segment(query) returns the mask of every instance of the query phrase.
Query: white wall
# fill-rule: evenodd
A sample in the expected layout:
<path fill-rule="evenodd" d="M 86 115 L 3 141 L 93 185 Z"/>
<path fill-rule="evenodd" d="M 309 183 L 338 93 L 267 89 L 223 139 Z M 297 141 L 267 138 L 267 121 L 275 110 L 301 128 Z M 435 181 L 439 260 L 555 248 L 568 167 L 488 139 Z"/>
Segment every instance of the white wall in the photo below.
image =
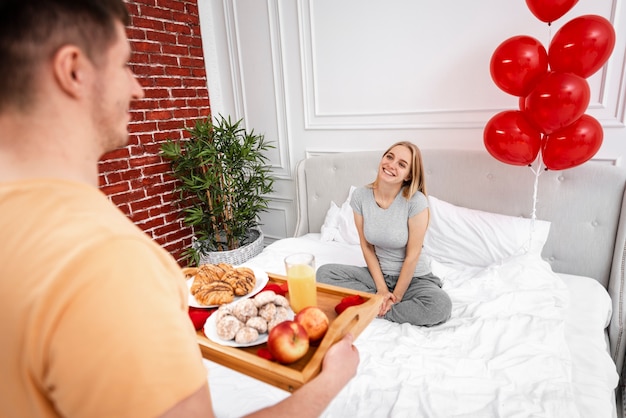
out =
<path fill-rule="evenodd" d="M 269 156 L 278 179 L 269 212 L 263 215 L 263 229 L 269 240 L 290 236 L 295 226 L 294 171 L 298 161 L 307 156 L 321 153 L 368 149 L 384 149 L 393 142 L 403 139 L 411 140 L 423 148 L 484 149 L 482 134 L 485 123 L 500 110 L 517 108 L 518 98 L 503 92 L 492 81 L 489 71 L 490 56 L 501 42 L 515 35 L 534 36 L 547 48 L 556 30 L 575 17 L 590 13 L 604 16 L 613 23 L 617 39 L 614 51 L 606 65 L 588 80 L 592 95 L 587 113 L 599 120 L 604 128 L 604 144 L 594 158 L 619 164 L 626 151 L 626 6 L 624 0 L 581 0 L 565 15 L 550 25 L 537 19 L 521 0 L 199 0 L 202 31 L 212 112 L 245 119 L 246 126 L 266 135 L 277 146 Z"/>

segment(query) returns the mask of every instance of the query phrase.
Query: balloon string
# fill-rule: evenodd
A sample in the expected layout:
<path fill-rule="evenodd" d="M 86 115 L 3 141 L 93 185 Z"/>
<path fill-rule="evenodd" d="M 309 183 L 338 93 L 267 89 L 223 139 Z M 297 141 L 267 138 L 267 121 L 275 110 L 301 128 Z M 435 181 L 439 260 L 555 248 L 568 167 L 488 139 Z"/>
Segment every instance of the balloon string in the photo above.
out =
<path fill-rule="evenodd" d="M 531 217 L 533 221 L 536 219 L 536 210 L 538 190 L 539 178 L 543 171 L 542 166 L 541 156 L 539 155 L 537 159 L 538 165 L 536 169 L 531 166 L 531 170 L 535 175 L 533 190 L 533 203 Z"/>
<path fill-rule="evenodd" d="M 536 212 L 539 181 L 539 177 L 544 170 L 542 168 L 542 161 L 541 154 L 540 150 L 536 160 L 537 162 L 537 167 L 535 168 L 529 166 L 531 170 L 535 176 L 533 188 L 533 197 L 531 217 L 529 236 L 528 249 L 530 249 L 532 245 L 532 239 L 535 228 Z"/>
<path fill-rule="evenodd" d="M 549 35 L 548 42 L 547 46 L 549 46 L 552 40 L 552 26 L 550 25 L 549 24 L 548 37 Z"/>
<path fill-rule="evenodd" d="M 549 51 L 549 47 L 551 43 L 552 39 L 552 27 L 551 23 L 548 23 L 547 36 L 547 41 L 544 46 L 544 47 L 547 53 Z M 549 72 L 549 67 L 548 70 Z"/>

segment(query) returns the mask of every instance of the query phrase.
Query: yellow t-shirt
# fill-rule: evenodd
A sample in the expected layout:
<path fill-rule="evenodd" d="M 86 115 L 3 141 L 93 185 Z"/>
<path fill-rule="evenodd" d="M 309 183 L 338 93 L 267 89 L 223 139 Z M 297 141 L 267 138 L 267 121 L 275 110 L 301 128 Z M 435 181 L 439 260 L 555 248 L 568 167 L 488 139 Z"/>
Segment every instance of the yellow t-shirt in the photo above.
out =
<path fill-rule="evenodd" d="M 142 232 L 97 189 L 81 184 L 65 181 L 39 179 L 0 184 L 0 415 L 8 417 L 152 417 L 162 413 L 200 388 L 207 378 L 191 322 L 187 314 L 187 289 L 180 268 L 171 256 Z"/>

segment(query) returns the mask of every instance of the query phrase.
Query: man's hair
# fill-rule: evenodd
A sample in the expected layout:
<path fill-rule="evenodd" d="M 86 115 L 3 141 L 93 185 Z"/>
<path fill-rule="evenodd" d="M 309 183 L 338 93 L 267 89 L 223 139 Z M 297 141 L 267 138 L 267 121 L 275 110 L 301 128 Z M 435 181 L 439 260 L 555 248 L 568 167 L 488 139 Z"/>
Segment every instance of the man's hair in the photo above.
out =
<path fill-rule="evenodd" d="M 21 108 L 27 107 L 33 98 L 36 72 L 42 63 L 49 61 L 60 48 L 70 44 L 78 46 L 94 64 L 98 65 L 98 60 L 116 38 L 115 22 L 119 21 L 125 25 L 129 23 L 129 15 L 123 0 L 0 0 L 0 112 L 10 106 Z"/>

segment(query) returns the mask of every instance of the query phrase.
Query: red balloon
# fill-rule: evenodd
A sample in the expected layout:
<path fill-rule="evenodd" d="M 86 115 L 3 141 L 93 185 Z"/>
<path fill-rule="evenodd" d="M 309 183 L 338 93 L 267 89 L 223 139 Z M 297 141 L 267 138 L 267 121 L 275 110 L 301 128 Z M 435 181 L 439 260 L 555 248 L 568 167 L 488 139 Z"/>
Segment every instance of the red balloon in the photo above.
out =
<path fill-rule="evenodd" d="M 549 23 L 554 21 L 562 16 L 570 10 L 579 0 L 526 0 L 526 3 L 531 12 L 541 21 Z"/>
<path fill-rule="evenodd" d="M 490 64 L 490 71 L 492 78 L 497 86 L 504 91 L 515 96 L 525 96 L 531 91 L 539 79 L 548 72 L 548 55 L 543 45 L 537 40 L 531 37 L 522 35 L 513 37 L 506 40 L 497 47 L 492 56 Z"/>
<path fill-rule="evenodd" d="M 586 80 L 579 76 L 570 73 L 550 72 L 540 80 L 534 90 L 526 97 L 524 113 L 533 124 L 543 133 L 550 134 L 571 124 L 583 115 L 590 101 L 590 89 Z"/>
<path fill-rule="evenodd" d="M 577 166 L 587 161 L 593 157 L 599 149 L 602 143 L 603 137 L 603 131 L 599 122 L 594 118 L 585 114 L 571 125 L 561 130 L 546 136 L 543 143 L 542 150 L 542 158 L 547 168 L 553 170 L 561 170 Z"/>
<path fill-rule="evenodd" d="M 616 38 L 614 30 L 610 22 L 603 17 L 595 15 L 586 15 L 575 18 L 564 25 L 555 35 L 549 47 L 549 61 L 552 71 L 571 72 L 584 78 L 591 76 L 605 64 L 613 50 Z"/>
<path fill-rule="evenodd" d="M 506 110 L 494 115 L 487 123 L 484 129 L 484 143 L 487 150 L 493 157 L 502 162 L 513 165 L 527 165 L 532 163 L 537 157 L 541 144 L 541 133 L 535 130 L 526 119 L 521 111 Z"/>

